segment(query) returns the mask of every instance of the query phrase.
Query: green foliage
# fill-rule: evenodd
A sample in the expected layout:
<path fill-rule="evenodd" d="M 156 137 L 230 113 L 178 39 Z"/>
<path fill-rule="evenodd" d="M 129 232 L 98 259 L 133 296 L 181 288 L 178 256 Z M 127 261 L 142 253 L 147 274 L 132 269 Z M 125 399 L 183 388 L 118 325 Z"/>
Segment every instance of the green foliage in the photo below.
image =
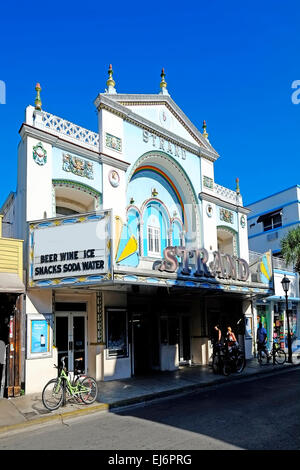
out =
<path fill-rule="evenodd" d="M 293 264 L 297 272 L 300 273 L 300 225 L 297 228 L 290 230 L 286 236 L 281 240 L 281 253 L 287 264 Z"/>

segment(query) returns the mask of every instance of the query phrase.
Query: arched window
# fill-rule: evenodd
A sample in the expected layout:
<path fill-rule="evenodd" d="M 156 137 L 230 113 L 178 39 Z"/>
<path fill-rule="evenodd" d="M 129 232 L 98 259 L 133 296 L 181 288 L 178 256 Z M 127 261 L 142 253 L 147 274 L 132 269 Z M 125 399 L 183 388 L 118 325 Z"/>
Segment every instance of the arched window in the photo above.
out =
<path fill-rule="evenodd" d="M 101 194 L 89 186 L 68 180 L 53 180 L 53 211 L 55 216 L 64 216 L 95 211 L 100 208 L 101 200 Z"/>
<path fill-rule="evenodd" d="M 157 216 L 155 214 L 151 214 L 147 222 L 147 238 L 148 256 L 159 257 L 161 256 L 161 234 L 160 223 Z"/>
<path fill-rule="evenodd" d="M 177 220 L 174 220 L 172 224 L 172 246 L 182 246 L 182 232 L 183 230 L 182 223 Z"/>
<path fill-rule="evenodd" d="M 224 254 L 228 254 L 232 256 L 238 256 L 237 235 L 235 231 L 230 229 L 227 227 L 223 227 L 219 226 L 218 228 L 217 226 L 217 234 L 218 250 L 219 252 Z"/>

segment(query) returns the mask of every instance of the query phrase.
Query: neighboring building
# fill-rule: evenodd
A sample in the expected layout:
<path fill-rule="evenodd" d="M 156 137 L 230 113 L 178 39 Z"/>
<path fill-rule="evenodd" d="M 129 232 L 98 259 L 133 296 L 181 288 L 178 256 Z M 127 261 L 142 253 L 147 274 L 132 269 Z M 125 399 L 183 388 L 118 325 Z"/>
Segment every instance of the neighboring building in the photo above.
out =
<path fill-rule="evenodd" d="M 294 353 L 300 346 L 300 304 L 299 281 L 299 274 L 294 271 L 293 266 L 287 266 L 281 256 L 281 250 L 280 243 L 290 230 L 297 227 L 300 223 L 300 186 L 296 185 L 289 188 L 268 196 L 247 206 L 251 211 L 248 217 L 249 249 L 254 251 L 250 254 L 250 259 L 256 260 L 262 253 L 268 250 L 272 251 L 273 258 L 274 284 L 275 291 L 274 295 L 267 298 L 262 301 L 256 301 L 257 315 L 257 321 L 262 320 L 266 327 L 268 332 L 268 341 L 271 348 L 273 338 L 280 338 L 282 347 L 287 347 L 287 332 L 286 305 L 285 294 L 282 288 L 281 281 L 285 274 L 291 280 L 290 289 L 288 294 L 290 315 L 290 326 L 292 334 L 292 349 Z"/>
<path fill-rule="evenodd" d="M 0 215 L 0 398 L 4 396 L 11 397 L 20 395 L 23 372 L 22 369 L 22 349 L 25 345 L 22 333 L 24 329 L 23 316 L 23 295 L 25 292 L 25 287 L 23 283 L 23 241 L 10 238 L 6 238 L 2 237 L 2 215 Z M 7 202 L 7 208 L 9 205 L 9 197 Z"/>
<path fill-rule="evenodd" d="M 262 253 L 266 251 L 271 250 L 274 256 L 280 256 L 280 240 L 292 229 L 296 227 L 300 224 L 300 186 L 296 185 L 289 188 L 268 196 L 256 202 L 252 203 L 246 206 L 251 212 L 248 216 L 249 250 L 256 251 Z"/>
<path fill-rule="evenodd" d="M 253 324 L 252 299 L 273 294 L 273 278 L 269 254 L 259 258 L 249 271 L 247 220 L 248 209 L 244 208 L 238 185 L 235 192 L 214 182 L 214 163 L 220 157 L 209 142 L 205 123 L 201 134 L 167 93 L 164 71 L 161 75 L 160 94 L 117 94 L 110 66 L 107 92 L 98 95 L 95 104 L 98 114 L 98 134 L 42 110 L 38 84 L 35 107 L 28 106 L 20 132 L 17 190 L 13 198 L 14 222 L 13 233 L 26 239 L 25 262 L 27 273 L 26 314 L 27 318 L 27 340 L 25 370 L 26 393 L 39 391 L 55 373 L 53 367 L 63 355 L 68 356 L 68 369 L 73 370 L 75 358 L 84 357 L 84 369 L 98 380 L 118 379 L 155 370 L 174 370 L 181 364 L 208 364 L 210 334 L 217 321 L 225 331 L 229 324 L 238 335 L 247 357 L 251 357 Z"/>

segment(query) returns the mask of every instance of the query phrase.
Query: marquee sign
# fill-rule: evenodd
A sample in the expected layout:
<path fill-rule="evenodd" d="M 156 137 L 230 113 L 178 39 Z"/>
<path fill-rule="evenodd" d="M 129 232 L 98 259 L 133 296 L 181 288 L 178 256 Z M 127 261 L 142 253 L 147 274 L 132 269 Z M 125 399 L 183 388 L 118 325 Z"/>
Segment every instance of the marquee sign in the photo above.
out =
<path fill-rule="evenodd" d="M 181 257 L 181 274 L 186 275 L 213 277 L 217 277 L 227 279 L 232 279 L 242 281 L 247 281 L 250 273 L 248 264 L 244 259 L 235 257 L 228 254 L 223 254 L 218 251 L 213 251 L 213 258 L 209 263 L 209 255 L 207 249 L 188 249 L 184 247 L 173 246 L 169 246 L 164 249 L 164 258 L 162 262 L 158 267 L 158 270 L 173 273 L 179 271 L 179 264 L 178 257 Z M 193 266 L 190 266 L 190 260 L 194 259 Z"/>
<path fill-rule="evenodd" d="M 111 211 L 102 211 L 97 213 L 46 220 L 30 224 L 29 249 L 29 282 L 30 286 L 77 284 L 96 282 L 102 280 L 111 279 L 112 275 L 111 268 Z"/>

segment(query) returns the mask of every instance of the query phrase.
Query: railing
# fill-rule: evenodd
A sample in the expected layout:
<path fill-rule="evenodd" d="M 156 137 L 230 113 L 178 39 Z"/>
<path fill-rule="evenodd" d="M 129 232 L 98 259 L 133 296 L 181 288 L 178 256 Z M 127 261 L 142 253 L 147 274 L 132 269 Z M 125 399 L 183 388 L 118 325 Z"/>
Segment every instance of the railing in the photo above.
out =
<path fill-rule="evenodd" d="M 232 203 L 241 205 L 242 204 L 242 200 L 241 196 L 234 191 L 222 186 L 215 183 L 214 186 L 214 191 L 219 198 L 221 199 Z"/>
<path fill-rule="evenodd" d="M 82 144 L 90 149 L 98 151 L 99 147 L 99 134 L 77 125 L 59 117 L 44 111 L 42 111 L 42 118 L 40 122 L 36 122 L 36 126 L 43 129 L 48 130 L 52 133 L 58 136 L 63 136 L 67 140 L 74 143 L 78 143 Z"/>
<path fill-rule="evenodd" d="M 280 269 L 289 271 L 293 272 L 294 268 L 292 264 L 287 264 L 283 258 L 272 256 L 273 266 L 274 269 Z M 262 257 L 263 253 L 256 252 L 249 250 L 249 264 L 250 266 L 256 262 Z"/>
<path fill-rule="evenodd" d="M 286 270 L 294 272 L 294 266 L 291 264 L 287 264 L 283 258 L 274 257 L 273 255 L 273 268 L 276 269 Z"/>

